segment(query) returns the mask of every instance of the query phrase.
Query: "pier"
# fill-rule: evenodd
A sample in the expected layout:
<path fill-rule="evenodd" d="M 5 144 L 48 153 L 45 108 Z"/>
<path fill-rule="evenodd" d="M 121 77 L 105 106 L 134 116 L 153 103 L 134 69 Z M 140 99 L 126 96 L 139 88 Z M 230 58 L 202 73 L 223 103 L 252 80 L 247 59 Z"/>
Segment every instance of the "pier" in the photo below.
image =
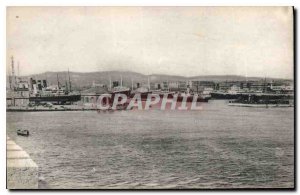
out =
<path fill-rule="evenodd" d="M 38 189 L 38 167 L 36 164 L 24 150 L 8 137 L 7 138 L 7 189 Z"/>

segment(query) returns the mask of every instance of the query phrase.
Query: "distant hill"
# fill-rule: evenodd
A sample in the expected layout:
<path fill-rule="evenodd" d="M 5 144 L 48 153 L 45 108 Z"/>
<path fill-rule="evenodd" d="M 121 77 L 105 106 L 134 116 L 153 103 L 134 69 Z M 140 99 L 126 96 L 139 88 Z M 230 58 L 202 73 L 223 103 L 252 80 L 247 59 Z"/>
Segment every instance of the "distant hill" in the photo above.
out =
<path fill-rule="evenodd" d="M 190 77 L 189 79 L 193 80 L 208 81 L 221 81 L 219 82 L 226 81 L 243 81 L 248 80 L 255 81 L 264 79 L 266 78 L 259 77 L 248 77 L 233 75 L 209 75 L 207 76 L 200 76 Z M 273 80 L 273 78 L 267 78 L 269 80 Z"/>
<path fill-rule="evenodd" d="M 74 72 L 70 72 L 71 81 L 74 88 L 79 89 L 89 88 L 92 84 L 94 82 L 98 84 L 104 84 L 109 85 L 109 77 L 113 81 L 120 81 L 122 76 L 123 81 L 123 85 L 127 86 L 131 86 L 131 82 L 137 83 L 137 82 L 146 84 L 148 81 L 148 76 L 151 83 L 157 82 L 170 81 L 168 82 L 179 81 L 195 80 L 204 81 L 216 81 L 214 82 L 230 81 L 261 80 L 266 78 L 256 77 L 248 77 L 233 75 L 221 75 L 223 76 L 216 75 L 200 76 L 188 77 L 169 75 L 155 74 L 149 75 L 145 75 L 140 73 L 125 71 L 105 71 L 101 72 L 92 72 L 86 73 Z M 64 85 L 67 80 L 68 82 L 68 74 L 65 70 L 65 72 L 47 72 L 45 73 L 26 76 L 27 78 L 32 77 L 38 79 L 47 79 L 48 83 L 57 85 L 57 76 L 58 74 L 59 82 Z M 267 80 L 273 80 L 273 78 L 267 78 Z M 275 79 L 278 80 L 284 80 L 282 79 Z"/>

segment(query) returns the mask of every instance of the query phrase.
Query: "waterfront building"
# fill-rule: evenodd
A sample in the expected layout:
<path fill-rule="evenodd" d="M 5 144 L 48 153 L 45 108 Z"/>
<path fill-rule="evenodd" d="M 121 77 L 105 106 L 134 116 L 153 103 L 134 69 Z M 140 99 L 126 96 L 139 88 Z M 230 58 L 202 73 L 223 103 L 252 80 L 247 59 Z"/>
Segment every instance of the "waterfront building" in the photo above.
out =
<path fill-rule="evenodd" d="M 199 93 L 197 92 L 201 92 L 204 91 L 205 88 L 211 88 L 215 89 L 215 82 L 211 81 L 189 81 L 188 83 L 189 87 L 193 90 L 192 91 Z"/>

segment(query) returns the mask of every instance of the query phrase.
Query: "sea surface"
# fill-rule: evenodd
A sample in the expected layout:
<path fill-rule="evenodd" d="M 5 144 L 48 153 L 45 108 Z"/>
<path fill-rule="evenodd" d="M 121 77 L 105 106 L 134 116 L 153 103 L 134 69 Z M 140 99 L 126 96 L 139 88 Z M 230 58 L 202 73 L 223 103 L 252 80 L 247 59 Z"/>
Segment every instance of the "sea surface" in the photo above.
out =
<path fill-rule="evenodd" d="M 197 111 L 162 111 L 154 108 L 148 111 L 131 110 L 99 113 L 92 111 L 42 112 L 7 112 L 7 135 L 24 149 L 25 149 L 39 167 L 39 188 L 69 189 L 80 188 L 96 189 L 101 188 L 231 188 L 287 188 L 294 187 L 294 108 L 257 108 L 233 107 L 227 106 L 227 101 L 215 100 L 208 103 L 202 103 L 202 109 Z M 29 137 L 16 136 L 16 128 L 28 129 L 30 133 Z"/>

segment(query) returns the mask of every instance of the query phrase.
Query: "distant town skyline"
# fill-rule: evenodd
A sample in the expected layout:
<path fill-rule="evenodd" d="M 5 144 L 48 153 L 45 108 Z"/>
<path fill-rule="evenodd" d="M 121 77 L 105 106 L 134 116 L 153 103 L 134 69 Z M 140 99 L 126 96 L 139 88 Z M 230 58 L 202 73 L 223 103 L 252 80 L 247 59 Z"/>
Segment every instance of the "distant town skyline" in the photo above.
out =
<path fill-rule="evenodd" d="M 7 74 L 10 70 L 10 57 L 14 55 L 16 72 L 19 61 L 21 75 L 37 74 L 49 71 L 62 71 L 83 72 L 112 71 L 132 71 L 147 75 L 156 74 L 162 74 L 189 77 L 211 75 L 235 75 L 252 77 L 293 78 L 293 7 L 8 7 L 7 12 Z"/>

